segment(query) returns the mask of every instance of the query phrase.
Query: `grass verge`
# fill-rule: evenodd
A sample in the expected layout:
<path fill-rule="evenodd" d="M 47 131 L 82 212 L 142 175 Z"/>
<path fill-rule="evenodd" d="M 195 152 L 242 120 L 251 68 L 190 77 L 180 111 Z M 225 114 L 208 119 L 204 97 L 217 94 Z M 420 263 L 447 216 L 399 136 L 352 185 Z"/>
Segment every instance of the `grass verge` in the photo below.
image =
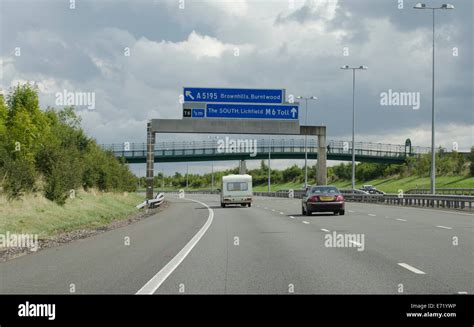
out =
<path fill-rule="evenodd" d="M 28 194 L 22 200 L 12 201 L 7 201 L 5 197 L 0 197 L 0 234 L 4 234 L 7 232 L 19 234 L 37 234 L 40 239 L 47 238 L 54 235 L 79 229 L 97 228 L 108 224 L 113 221 L 125 219 L 139 210 L 134 207 L 143 200 L 144 196 L 140 194 L 130 193 L 103 193 L 91 190 L 90 192 L 77 192 L 75 199 L 69 199 L 64 206 L 60 206 L 39 195 Z"/>

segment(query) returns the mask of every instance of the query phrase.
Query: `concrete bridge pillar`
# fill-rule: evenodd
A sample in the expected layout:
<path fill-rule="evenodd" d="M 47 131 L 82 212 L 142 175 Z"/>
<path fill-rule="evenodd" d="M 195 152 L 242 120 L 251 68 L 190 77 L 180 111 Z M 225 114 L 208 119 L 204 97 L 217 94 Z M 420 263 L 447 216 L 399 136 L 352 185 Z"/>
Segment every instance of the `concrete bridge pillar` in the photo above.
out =
<path fill-rule="evenodd" d="M 325 127 L 320 129 L 325 131 L 318 134 L 318 148 L 317 169 L 317 184 L 320 185 L 327 185 L 327 155 L 326 136 L 326 132 Z"/>
<path fill-rule="evenodd" d="M 247 173 L 246 165 L 246 161 L 244 160 L 240 160 L 239 163 L 239 174 L 241 174 L 242 175 Z"/>
<path fill-rule="evenodd" d="M 154 154 L 155 138 L 155 134 L 151 128 L 151 124 L 150 121 L 147 125 L 147 145 L 146 168 L 146 199 L 153 199 L 154 194 L 153 193 L 153 189 L 154 167 Z"/>

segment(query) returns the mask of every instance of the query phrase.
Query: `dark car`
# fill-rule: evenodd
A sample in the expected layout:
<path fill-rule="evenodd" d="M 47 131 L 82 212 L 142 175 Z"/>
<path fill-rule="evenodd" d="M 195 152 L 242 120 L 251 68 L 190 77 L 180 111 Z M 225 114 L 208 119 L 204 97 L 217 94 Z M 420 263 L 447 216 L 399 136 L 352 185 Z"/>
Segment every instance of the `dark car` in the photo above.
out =
<path fill-rule="evenodd" d="M 311 186 L 308 190 L 302 199 L 302 215 L 310 215 L 314 212 L 333 212 L 336 216 L 337 214 L 344 215 L 345 213 L 345 204 L 344 198 L 340 191 L 334 186 Z"/>
<path fill-rule="evenodd" d="M 370 185 L 365 185 L 359 189 L 370 194 L 384 194 L 386 193 L 382 191 L 375 188 L 374 186 Z"/>

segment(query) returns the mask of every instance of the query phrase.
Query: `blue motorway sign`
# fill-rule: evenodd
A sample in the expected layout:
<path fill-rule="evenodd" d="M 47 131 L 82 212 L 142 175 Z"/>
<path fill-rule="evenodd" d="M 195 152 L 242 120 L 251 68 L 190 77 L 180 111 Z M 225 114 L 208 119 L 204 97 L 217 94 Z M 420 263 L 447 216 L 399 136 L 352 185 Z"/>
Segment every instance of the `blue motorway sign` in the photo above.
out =
<path fill-rule="evenodd" d="M 242 89 L 220 88 L 191 88 L 185 87 L 183 92 L 184 96 L 184 102 L 195 102 L 218 103 L 278 103 L 283 104 L 285 95 L 283 89 Z"/>
<path fill-rule="evenodd" d="M 298 120 L 298 105 L 276 105 L 270 104 L 266 105 L 244 104 L 222 104 L 206 104 L 206 118 L 236 118 L 259 119 L 269 119 L 292 120 Z"/>

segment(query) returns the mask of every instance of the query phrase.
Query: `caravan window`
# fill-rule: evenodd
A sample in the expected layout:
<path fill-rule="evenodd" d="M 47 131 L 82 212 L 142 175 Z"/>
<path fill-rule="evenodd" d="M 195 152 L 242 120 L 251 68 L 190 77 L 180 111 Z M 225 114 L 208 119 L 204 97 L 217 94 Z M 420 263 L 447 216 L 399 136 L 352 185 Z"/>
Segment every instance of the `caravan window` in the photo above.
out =
<path fill-rule="evenodd" d="M 247 182 L 231 182 L 227 183 L 227 190 L 230 191 L 246 191 L 248 190 L 248 186 Z"/>

